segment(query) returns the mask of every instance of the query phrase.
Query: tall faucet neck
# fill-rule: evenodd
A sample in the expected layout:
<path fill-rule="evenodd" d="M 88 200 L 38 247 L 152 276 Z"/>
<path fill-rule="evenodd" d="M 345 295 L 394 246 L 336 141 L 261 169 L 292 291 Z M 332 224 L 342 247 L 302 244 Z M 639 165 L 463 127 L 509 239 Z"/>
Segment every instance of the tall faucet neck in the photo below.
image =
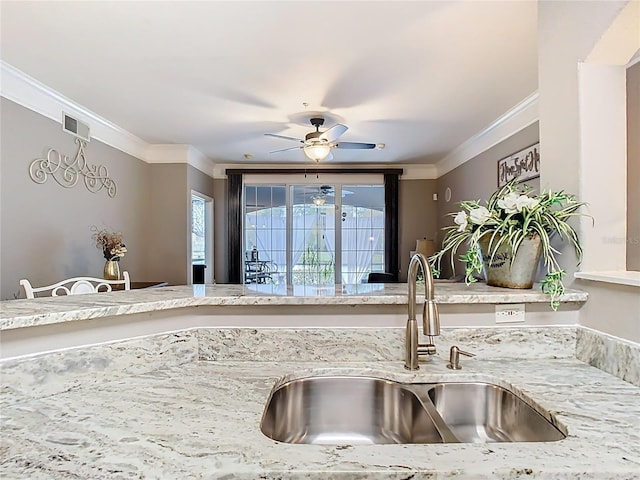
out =
<path fill-rule="evenodd" d="M 434 298 L 434 285 L 432 271 L 425 256 L 417 252 L 410 260 L 408 271 L 408 318 L 406 327 L 405 350 L 405 368 L 409 370 L 419 370 L 418 359 L 420 355 L 432 355 L 437 352 L 433 340 L 433 336 L 440 335 L 440 328 L 438 310 Z M 429 344 L 419 344 L 418 339 L 418 331 L 415 311 L 416 299 L 416 290 L 417 276 L 419 266 L 422 270 L 425 282 L 425 298 L 423 304 L 423 334 L 429 337 Z"/>
<path fill-rule="evenodd" d="M 415 311 L 416 299 L 416 286 L 417 282 L 418 268 L 422 270 L 425 283 L 425 302 L 434 300 L 434 290 L 432 270 L 425 256 L 419 252 L 413 255 L 410 261 L 408 271 L 408 313 L 409 319 L 415 319 L 416 317 Z"/>

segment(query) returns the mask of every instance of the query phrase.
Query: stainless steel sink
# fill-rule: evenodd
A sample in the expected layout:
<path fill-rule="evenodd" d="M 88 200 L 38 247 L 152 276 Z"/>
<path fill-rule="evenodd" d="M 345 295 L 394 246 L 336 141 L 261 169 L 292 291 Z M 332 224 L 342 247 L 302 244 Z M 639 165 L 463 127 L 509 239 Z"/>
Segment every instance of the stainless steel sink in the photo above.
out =
<path fill-rule="evenodd" d="M 556 427 L 519 397 L 502 387 L 485 383 L 442 383 L 431 386 L 428 395 L 438 413 L 453 434 L 460 442 L 469 443 L 512 442 L 544 442 L 561 440 L 566 437 Z"/>
<path fill-rule="evenodd" d="M 314 377 L 292 381 L 278 388 L 272 393 L 262 418 L 261 429 L 265 435 L 280 442 L 311 444 L 355 444 L 442 443 L 442 438 L 417 396 L 398 383 L 376 378 L 360 377 Z"/>
<path fill-rule="evenodd" d="M 311 377 L 291 381 L 274 389 L 269 397 L 261 422 L 261 430 L 267 436 L 275 440 L 288 443 L 341 445 L 348 444 L 471 443 L 502 442 L 555 441 L 566 438 L 562 432 L 521 398 L 504 388 L 486 383 L 436 383 L 426 384 L 402 383 L 376 378 L 353 376 L 335 376 L 331 377 Z"/>

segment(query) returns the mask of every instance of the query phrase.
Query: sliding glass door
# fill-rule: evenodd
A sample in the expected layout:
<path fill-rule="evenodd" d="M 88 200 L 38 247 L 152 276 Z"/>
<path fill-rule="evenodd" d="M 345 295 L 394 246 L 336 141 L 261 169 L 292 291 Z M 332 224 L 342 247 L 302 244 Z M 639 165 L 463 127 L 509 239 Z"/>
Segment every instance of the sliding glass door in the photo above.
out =
<path fill-rule="evenodd" d="M 369 271 L 384 271 L 384 185 L 342 185 L 338 184 L 306 185 L 289 184 L 285 185 L 245 185 L 244 259 L 245 283 L 260 283 L 322 286 L 338 283 L 361 283 L 366 282 Z"/>

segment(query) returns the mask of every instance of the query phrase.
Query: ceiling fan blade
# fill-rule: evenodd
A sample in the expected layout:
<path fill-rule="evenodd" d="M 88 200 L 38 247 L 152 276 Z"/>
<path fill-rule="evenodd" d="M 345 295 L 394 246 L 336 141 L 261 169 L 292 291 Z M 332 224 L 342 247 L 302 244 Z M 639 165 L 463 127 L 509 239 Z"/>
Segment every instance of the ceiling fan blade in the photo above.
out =
<path fill-rule="evenodd" d="M 263 135 L 282 139 L 290 140 L 302 143 L 304 143 L 304 141 L 300 139 L 292 137 L 275 134 L 266 133 Z"/>
<path fill-rule="evenodd" d="M 271 153 L 276 153 L 281 152 L 294 150 L 304 148 L 300 146 L 295 146 L 297 147 L 292 147 L 276 150 L 268 152 Z"/>
<path fill-rule="evenodd" d="M 348 127 L 342 124 L 336 124 L 321 134 L 319 138 L 328 142 L 333 142 L 348 130 Z"/>
<path fill-rule="evenodd" d="M 336 148 L 343 149 L 374 149 L 377 145 L 372 143 L 350 142 L 340 142 L 335 145 Z"/>

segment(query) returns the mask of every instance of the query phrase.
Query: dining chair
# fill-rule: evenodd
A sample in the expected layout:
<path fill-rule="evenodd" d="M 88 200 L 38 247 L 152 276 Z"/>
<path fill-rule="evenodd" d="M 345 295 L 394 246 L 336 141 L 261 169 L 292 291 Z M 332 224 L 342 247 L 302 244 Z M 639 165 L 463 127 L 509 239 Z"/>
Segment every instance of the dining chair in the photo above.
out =
<path fill-rule="evenodd" d="M 88 277 L 76 277 L 64 280 L 51 285 L 40 287 L 33 287 L 29 280 L 25 279 L 20 280 L 20 284 L 24 289 L 27 299 L 37 298 L 35 294 L 42 293 L 50 293 L 50 296 L 71 295 L 106 292 L 111 292 L 113 287 L 122 285 L 122 289 L 127 290 L 131 290 L 130 276 L 125 270 L 122 274 L 122 280 L 108 280 L 100 278 Z"/>
<path fill-rule="evenodd" d="M 367 283 L 397 283 L 396 279 L 392 273 L 384 272 L 370 272 L 367 279 Z"/>

